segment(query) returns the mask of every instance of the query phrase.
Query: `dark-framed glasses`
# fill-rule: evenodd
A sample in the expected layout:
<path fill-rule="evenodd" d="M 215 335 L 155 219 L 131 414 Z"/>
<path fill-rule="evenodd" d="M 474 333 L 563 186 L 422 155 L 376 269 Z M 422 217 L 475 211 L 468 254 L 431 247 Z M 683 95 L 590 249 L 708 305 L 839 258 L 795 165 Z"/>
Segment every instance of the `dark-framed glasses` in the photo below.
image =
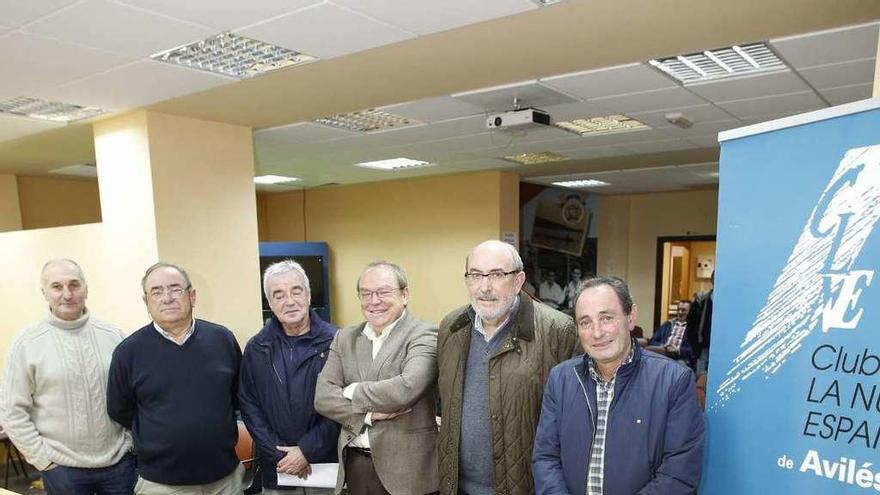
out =
<path fill-rule="evenodd" d="M 492 283 L 496 283 L 506 278 L 506 277 L 520 272 L 520 270 L 513 270 L 506 272 L 498 270 L 499 271 L 492 271 L 487 273 L 475 272 L 466 272 L 464 275 L 467 283 L 476 284 L 480 283 L 484 279 L 488 279 Z"/>

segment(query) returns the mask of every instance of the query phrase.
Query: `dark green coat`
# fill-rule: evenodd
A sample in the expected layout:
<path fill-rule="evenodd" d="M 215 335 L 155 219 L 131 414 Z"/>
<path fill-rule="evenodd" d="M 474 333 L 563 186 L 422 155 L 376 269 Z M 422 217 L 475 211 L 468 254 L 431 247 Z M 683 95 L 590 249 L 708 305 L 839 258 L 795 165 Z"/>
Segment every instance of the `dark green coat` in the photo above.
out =
<path fill-rule="evenodd" d="M 494 475 L 497 495 L 528 495 L 535 492 L 531 471 L 531 458 L 534 438 L 541 409 L 544 385 L 551 369 L 557 364 L 575 355 L 584 353 L 578 340 L 575 324 L 570 317 L 542 303 L 533 300 L 523 291 L 514 322 L 504 342 L 490 359 L 489 402 L 493 443 Z M 464 370 L 470 343 L 473 313 L 468 305 L 451 312 L 441 323 L 438 338 L 439 388 L 442 411 L 442 420 L 438 442 L 440 490 L 441 495 L 458 495 L 459 447 Z"/>

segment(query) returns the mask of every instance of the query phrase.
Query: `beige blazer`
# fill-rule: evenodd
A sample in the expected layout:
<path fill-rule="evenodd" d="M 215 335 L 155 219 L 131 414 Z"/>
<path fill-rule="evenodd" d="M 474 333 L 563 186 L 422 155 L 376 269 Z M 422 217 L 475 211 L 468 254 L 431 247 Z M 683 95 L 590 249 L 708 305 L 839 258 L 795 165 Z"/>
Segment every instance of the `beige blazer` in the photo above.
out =
<path fill-rule="evenodd" d="M 372 343 L 363 333 L 365 323 L 346 328 L 338 332 L 331 346 L 327 362 L 317 380 L 315 400 L 315 411 L 342 424 L 338 445 L 340 466 L 335 493 L 340 493 L 344 483 L 344 447 L 366 428 L 368 432 L 375 469 L 384 487 L 393 495 L 416 495 L 438 491 L 437 456 L 435 446 L 437 431 L 435 416 L 436 381 L 438 374 L 436 358 L 437 329 L 435 325 L 416 319 L 407 311 L 391 332 L 376 358 L 372 359 Z M 386 421 L 374 421 L 372 428 L 364 423 L 366 413 L 372 411 L 389 412 L 410 408 L 411 412 Z M 343 396 L 344 387 L 355 382 L 360 383 L 350 401 Z"/>

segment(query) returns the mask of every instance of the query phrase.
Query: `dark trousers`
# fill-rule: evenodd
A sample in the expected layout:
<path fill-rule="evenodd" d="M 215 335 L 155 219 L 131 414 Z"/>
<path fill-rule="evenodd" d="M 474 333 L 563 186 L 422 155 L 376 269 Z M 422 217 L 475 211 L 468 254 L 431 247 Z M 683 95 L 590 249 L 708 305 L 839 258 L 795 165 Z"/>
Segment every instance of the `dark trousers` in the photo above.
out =
<path fill-rule="evenodd" d="M 359 449 L 350 448 L 346 448 L 345 453 L 345 476 L 349 495 L 390 495 L 388 491 L 383 486 L 375 470 L 371 455 Z"/>
<path fill-rule="evenodd" d="M 60 466 L 40 473 L 43 480 L 45 490 L 48 495 L 131 495 L 137 480 L 135 456 L 128 454 L 121 459 L 117 464 L 102 468 L 80 468 Z"/>

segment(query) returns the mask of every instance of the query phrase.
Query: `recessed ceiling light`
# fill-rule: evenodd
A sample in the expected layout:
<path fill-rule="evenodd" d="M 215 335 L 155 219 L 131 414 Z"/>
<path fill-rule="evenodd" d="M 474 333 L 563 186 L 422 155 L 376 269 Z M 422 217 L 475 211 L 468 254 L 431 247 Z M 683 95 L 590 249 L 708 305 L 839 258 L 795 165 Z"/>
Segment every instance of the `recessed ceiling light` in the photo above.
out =
<path fill-rule="evenodd" d="M 100 108 L 88 107 L 27 97 L 16 97 L 0 103 L 0 112 L 7 113 L 39 119 L 67 123 L 93 117 L 105 113 Z"/>
<path fill-rule="evenodd" d="M 359 111 L 319 118 L 313 121 L 316 123 L 340 129 L 361 132 L 368 132 L 402 127 L 422 123 L 416 120 L 375 109 L 367 109 Z"/>
<path fill-rule="evenodd" d="M 431 166 L 436 165 L 431 163 L 407 158 L 395 158 L 384 160 L 356 163 L 355 166 L 382 170 L 397 170 Z"/>
<path fill-rule="evenodd" d="M 317 60 L 315 57 L 264 42 L 228 32 L 224 32 L 207 39 L 154 54 L 151 58 L 158 61 L 241 79 L 247 78 L 275 70 Z"/>
<path fill-rule="evenodd" d="M 550 151 L 545 152 L 525 153 L 501 157 L 504 160 L 509 161 L 525 165 L 529 165 L 554 162 L 570 160 L 570 158 Z"/>
<path fill-rule="evenodd" d="M 693 53 L 660 59 L 650 60 L 649 64 L 680 81 L 685 85 L 743 75 L 785 69 L 785 63 L 768 47 L 763 42 L 744 45 L 734 45 L 730 47 Z"/>
<path fill-rule="evenodd" d="M 570 132 L 584 136 L 617 132 L 621 132 L 650 129 L 650 127 L 643 123 L 624 115 L 609 115 L 607 116 L 595 117 L 558 122 L 554 123 L 555 126 Z"/>
<path fill-rule="evenodd" d="M 564 0 L 533 0 L 531 1 L 540 7 L 544 7 L 559 3 Z"/>
<path fill-rule="evenodd" d="M 300 178 L 274 175 L 265 175 L 261 176 L 254 177 L 254 183 L 264 185 L 277 184 L 286 184 L 296 182 L 301 180 Z"/>
<path fill-rule="evenodd" d="M 593 179 L 584 179 L 582 180 L 575 180 L 567 181 L 553 182 L 553 185 L 564 187 L 575 188 L 586 188 L 608 186 L 611 184 L 609 183 Z"/>
<path fill-rule="evenodd" d="M 49 173 L 72 176 L 89 177 L 97 177 L 97 170 L 95 164 L 77 164 L 63 167 L 50 170 Z"/>

